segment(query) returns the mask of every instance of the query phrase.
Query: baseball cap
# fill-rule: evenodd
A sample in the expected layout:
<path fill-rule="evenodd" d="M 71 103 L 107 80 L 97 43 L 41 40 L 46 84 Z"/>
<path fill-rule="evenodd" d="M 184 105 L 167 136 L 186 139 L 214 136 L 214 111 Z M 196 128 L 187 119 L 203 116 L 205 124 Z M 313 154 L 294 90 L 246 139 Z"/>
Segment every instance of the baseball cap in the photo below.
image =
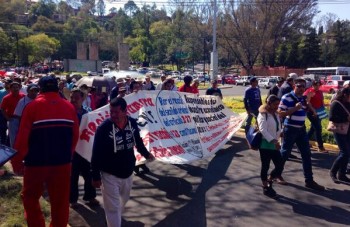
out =
<path fill-rule="evenodd" d="M 121 78 L 119 78 L 116 80 L 117 84 L 122 83 L 124 83 L 124 80 Z"/>
<path fill-rule="evenodd" d="M 36 84 L 32 83 L 32 84 L 27 85 L 27 91 L 33 90 L 34 89 L 39 90 L 39 86 Z"/>
<path fill-rule="evenodd" d="M 42 92 L 57 92 L 59 90 L 58 86 L 58 82 L 56 78 L 53 76 L 45 76 L 41 78 L 40 77 L 39 83 L 38 83 Z"/>
<path fill-rule="evenodd" d="M 249 79 L 250 83 L 254 82 L 258 79 L 256 77 L 252 77 Z"/>

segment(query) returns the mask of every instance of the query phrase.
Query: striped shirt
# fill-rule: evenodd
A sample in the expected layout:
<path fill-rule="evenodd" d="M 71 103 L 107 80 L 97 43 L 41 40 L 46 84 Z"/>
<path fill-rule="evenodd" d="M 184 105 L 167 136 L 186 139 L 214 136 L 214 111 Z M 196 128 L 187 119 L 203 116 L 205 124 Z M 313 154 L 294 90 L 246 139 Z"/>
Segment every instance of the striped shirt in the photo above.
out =
<path fill-rule="evenodd" d="M 292 92 L 288 93 L 283 96 L 279 105 L 279 110 L 283 111 L 287 111 L 292 108 L 295 107 L 298 102 L 302 102 L 303 106 L 300 110 L 296 111 L 292 114 L 286 117 L 284 121 L 284 125 L 286 126 L 290 126 L 294 127 L 299 128 L 303 127 L 305 122 L 306 116 L 306 108 L 307 110 L 306 101 L 306 96 L 298 97 L 295 94 L 293 90 Z"/>

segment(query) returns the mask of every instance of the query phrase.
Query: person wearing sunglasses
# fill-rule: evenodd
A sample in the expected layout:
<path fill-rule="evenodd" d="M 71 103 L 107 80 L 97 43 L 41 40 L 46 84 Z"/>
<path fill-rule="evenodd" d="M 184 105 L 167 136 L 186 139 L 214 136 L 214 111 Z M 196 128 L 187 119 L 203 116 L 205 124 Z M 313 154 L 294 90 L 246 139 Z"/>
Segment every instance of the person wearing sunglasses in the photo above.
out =
<path fill-rule="evenodd" d="M 295 143 L 300 151 L 302 159 L 302 164 L 304 172 L 305 182 L 305 187 L 315 190 L 322 191 L 326 189 L 314 181 L 313 176 L 311 158 L 311 153 L 308 136 L 306 131 L 305 122 L 308 110 L 316 116 L 317 115 L 315 111 L 312 106 L 308 102 L 307 97 L 302 94 L 305 92 L 306 82 L 304 79 L 298 78 L 294 81 L 295 83 L 294 90 L 289 93 L 285 94 L 282 98 L 278 110 L 278 112 L 281 118 L 285 118 L 284 122 L 283 135 L 283 140 L 280 152 L 282 156 L 283 162 L 283 168 L 287 160 Z M 285 181 L 281 176 L 279 180 Z"/>

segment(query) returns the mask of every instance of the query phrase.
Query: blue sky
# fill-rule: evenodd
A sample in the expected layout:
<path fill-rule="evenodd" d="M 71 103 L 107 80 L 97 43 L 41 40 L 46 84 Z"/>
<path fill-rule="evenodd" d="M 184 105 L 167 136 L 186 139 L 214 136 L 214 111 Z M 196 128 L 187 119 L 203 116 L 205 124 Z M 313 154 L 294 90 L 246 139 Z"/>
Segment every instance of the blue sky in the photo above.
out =
<path fill-rule="evenodd" d="M 350 20 L 350 10 L 349 12 L 350 6 L 350 2 L 349 0 L 337 1 L 332 1 L 330 0 L 328 1 L 323 0 L 319 1 L 319 10 L 322 12 L 317 16 L 319 16 L 323 15 L 327 13 L 331 13 L 335 14 L 342 20 L 346 20 L 346 19 Z"/>
<path fill-rule="evenodd" d="M 350 20 L 350 0 L 319 0 L 318 7 L 319 5 L 319 10 L 321 11 L 317 17 L 319 17 L 325 14 L 330 13 L 336 14 L 341 20 L 346 20 L 346 19 Z M 123 5 L 129 0 L 110 0 L 106 2 L 107 4 L 107 12 L 108 14 L 108 10 L 112 7 L 116 7 L 117 8 L 125 6 Z M 139 5 L 143 3 L 148 3 L 146 4 L 152 5 L 154 1 L 155 2 L 159 8 L 166 4 L 167 0 L 134 0 L 135 3 Z M 114 3 L 109 3 L 109 2 L 113 2 Z"/>

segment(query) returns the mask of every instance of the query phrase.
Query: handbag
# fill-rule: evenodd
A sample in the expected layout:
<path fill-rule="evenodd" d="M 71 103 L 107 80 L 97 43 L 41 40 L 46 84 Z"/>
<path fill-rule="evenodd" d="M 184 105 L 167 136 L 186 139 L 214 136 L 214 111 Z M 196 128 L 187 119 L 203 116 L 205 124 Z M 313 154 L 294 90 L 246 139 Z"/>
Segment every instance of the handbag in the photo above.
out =
<path fill-rule="evenodd" d="M 323 106 L 319 108 L 318 108 L 315 110 L 319 119 L 324 119 L 328 117 L 328 115 L 324 106 Z"/>
<path fill-rule="evenodd" d="M 338 123 L 334 123 L 336 122 L 329 121 L 329 123 L 327 127 L 327 130 L 331 132 L 343 135 L 346 135 L 348 131 L 350 122 Z M 350 116 L 350 114 L 346 108 L 344 107 L 342 103 L 336 100 L 333 102 L 337 102 L 342 106 L 349 116 Z"/>
<path fill-rule="evenodd" d="M 246 137 L 248 144 L 250 148 L 250 149 L 254 150 L 258 150 L 260 147 L 262 140 L 262 134 L 257 127 L 253 127 L 251 125 L 246 135 Z"/>

